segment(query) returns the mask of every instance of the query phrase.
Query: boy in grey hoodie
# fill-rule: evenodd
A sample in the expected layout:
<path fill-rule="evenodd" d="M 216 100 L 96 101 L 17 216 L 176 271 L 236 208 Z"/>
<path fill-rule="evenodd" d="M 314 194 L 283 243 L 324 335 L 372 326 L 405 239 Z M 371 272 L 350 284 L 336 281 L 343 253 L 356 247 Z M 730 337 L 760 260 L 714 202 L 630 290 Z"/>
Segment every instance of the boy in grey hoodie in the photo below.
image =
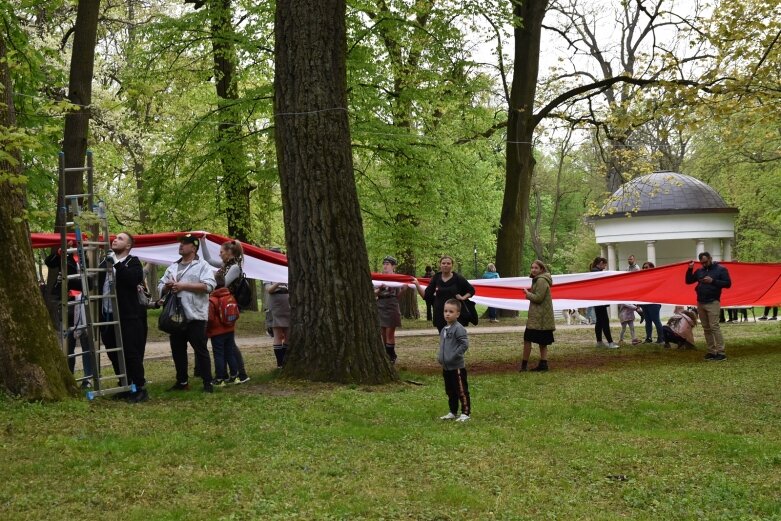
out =
<path fill-rule="evenodd" d="M 448 396 L 450 412 L 446 415 L 441 417 L 442 421 L 454 419 L 463 422 L 470 420 L 471 406 L 464 357 L 469 345 L 466 329 L 457 320 L 460 314 L 461 302 L 455 299 L 449 299 L 444 306 L 444 316 L 446 323 L 440 334 L 440 345 L 437 360 L 443 368 L 443 375 L 446 393 Z M 460 402 L 462 414 L 457 416 L 459 402 Z"/>

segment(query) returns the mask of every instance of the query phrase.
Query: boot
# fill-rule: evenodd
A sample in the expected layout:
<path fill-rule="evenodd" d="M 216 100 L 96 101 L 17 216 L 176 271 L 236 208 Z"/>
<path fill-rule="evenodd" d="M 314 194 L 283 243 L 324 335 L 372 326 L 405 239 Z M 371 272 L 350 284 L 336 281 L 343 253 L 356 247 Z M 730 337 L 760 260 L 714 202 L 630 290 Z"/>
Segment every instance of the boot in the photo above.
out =
<path fill-rule="evenodd" d="M 396 363 L 397 357 L 395 350 L 395 344 L 385 344 L 385 346 L 386 352 L 389 358 L 392 363 Z"/>
<path fill-rule="evenodd" d="M 528 371 L 528 360 L 522 360 L 519 372 L 524 372 Z"/>
<path fill-rule="evenodd" d="M 548 371 L 548 365 L 547 360 L 540 360 L 538 366 L 537 366 L 531 371 L 538 372 L 544 372 Z"/>
<path fill-rule="evenodd" d="M 273 348 L 277 364 L 278 369 L 282 368 L 284 364 L 285 349 L 283 345 L 274 345 Z"/>

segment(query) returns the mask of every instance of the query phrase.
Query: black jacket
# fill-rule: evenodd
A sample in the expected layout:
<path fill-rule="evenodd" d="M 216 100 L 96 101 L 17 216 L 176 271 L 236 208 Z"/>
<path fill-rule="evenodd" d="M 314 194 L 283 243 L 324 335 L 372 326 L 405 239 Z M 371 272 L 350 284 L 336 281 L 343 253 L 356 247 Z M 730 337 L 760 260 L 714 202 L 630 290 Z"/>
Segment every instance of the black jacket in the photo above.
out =
<path fill-rule="evenodd" d="M 143 282 L 143 267 L 140 260 L 136 256 L 129 255 L 122 261 L 115 264 L 116 279 L 115 280 L 120 319 L 133 319 L 145 316 L 145 311 L 139 302 L 137 286 Z M 100 272 L 98 280 L 98 286 L 97 291 L 102 294 L 106 276 L 106 272 Z M 107 265 L 105 260 L 100 263 L 101 269 Z M 100 308 L 102 315 L 102 300 Z"/>
<path fill-rule="evenodd" d="M 687 269 L 685 281 L 687 285 L 697 283 L 695 290 L 697 295 L 697 301 L 703 303 L 708 303 L 716 301 L 720 301 L 722 289 L 731 287 L 731 281 L 728 270 L 724 267 L 717 263 L 713 262 L 708 268 L 700 268 L 696 270 L 690 267 Z M 699 281 L 706 276 L 709 276 L 714 280 L 710 283 L 703 283 Z"/>

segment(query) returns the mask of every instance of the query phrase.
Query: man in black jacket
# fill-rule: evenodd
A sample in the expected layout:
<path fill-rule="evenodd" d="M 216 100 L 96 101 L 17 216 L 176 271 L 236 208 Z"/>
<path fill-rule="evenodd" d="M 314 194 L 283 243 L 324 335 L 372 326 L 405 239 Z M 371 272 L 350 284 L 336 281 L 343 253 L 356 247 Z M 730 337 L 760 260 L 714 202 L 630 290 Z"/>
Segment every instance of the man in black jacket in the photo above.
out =
<path fill-rule="evenodd" d="M 726 359 L 724 342 L 720 329 L 719 319 L 720 311 L 720 301 L 722 289 L 731 288 L 731 281 L 728 270 L 719 264 L 712 261 L 711 255 L 707 252 L 701 252 L 698 257 L 702 267 L 694 271 L 694 261 L 690 261 L 685 280 L 686 284 L 697 284 L 696 288 L 698 313 L 703 328 L 708 350 L 705 359 L 709 361 L 722 361 Z"/>
<path fill-rule="evenodd" d="M 126 232 L 119 232 L 111 243 L 111 250 L 100 267 L 113 266 L 125 363 L 129 383 L 135 384 L 137 392 L 124 395 L 129 401 L 137 403 L 148 400 L 143 361 L 146 340 L 145 331 L 146 311 L 139 302 L 138 288 L 143 282 L 143 266 L 137 257 L 129 255 L 134 243 L 133 237 Z M 101 337 L 106 348 L 116 348 L 115 326 L 101 326 Z M 105 297 L 101 302 L 101 321 L 110 321 L 116 319 L 111 299 Z M 109 280 L 105 273 L 100 273 L 99 283 L 103 296 L 110 292 Z M 109 353 L 115 373 L 120 373 L 117 352 Z"/>

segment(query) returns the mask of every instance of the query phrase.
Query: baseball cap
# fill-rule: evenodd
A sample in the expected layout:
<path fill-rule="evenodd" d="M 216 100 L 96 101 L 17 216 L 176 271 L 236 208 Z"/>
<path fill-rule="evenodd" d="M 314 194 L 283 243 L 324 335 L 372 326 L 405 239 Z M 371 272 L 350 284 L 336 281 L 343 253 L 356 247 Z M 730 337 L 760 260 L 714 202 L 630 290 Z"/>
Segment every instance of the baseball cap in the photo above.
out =
<path fill-rule="evenodd" d="M 200 243 L 199 239 L 192 234 L 188 233 L 183 236 L 179 238 L 179 242 L 182 243 L 187 244 L 191 244 L 195 245 L 196 248 L 198 248 Z"/>

